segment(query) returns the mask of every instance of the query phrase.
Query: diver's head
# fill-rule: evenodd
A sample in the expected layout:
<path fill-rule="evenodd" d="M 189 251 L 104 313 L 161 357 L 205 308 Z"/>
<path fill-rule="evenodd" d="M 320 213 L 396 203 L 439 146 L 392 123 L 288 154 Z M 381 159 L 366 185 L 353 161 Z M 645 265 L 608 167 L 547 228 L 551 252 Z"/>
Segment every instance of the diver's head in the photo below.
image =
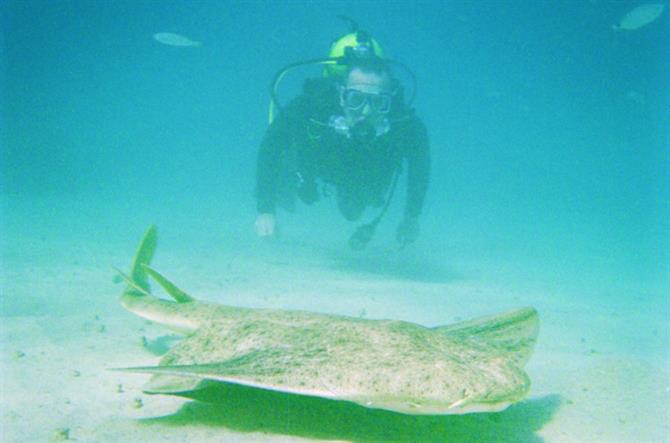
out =
<path fill-rule="evenodd" d="M 339 93 L 340 103 L 348 126 L 352 127 L 364 121 L 374 126 L 390 112 L 395 90 L 395 83 L 387 66 L 381 59 L 375 57 L 359 61 L 351 65 L 339 86 Z"/>

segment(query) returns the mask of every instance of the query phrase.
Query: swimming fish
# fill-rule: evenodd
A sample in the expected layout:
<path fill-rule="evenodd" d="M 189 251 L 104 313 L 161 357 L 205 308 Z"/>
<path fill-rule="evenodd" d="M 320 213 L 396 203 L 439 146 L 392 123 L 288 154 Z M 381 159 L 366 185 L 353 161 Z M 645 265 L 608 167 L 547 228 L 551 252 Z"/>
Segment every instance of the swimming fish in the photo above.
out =
<path fill-rule="evenodd" d="M 171 46 L 182 47 L 199 47 L 203 43 L 196 41 L 194 41 L 189 38 L 185 36 L 174 33 L 166 32 L 162 32 L 153 34 L 153 39 L 163 44 Z"/>
<path fill-rule="evenodd" d="M 478 319 L 444 326 L 428 327 L 400 320 L 378 320 L 293 310 L 243 308 L 203 302 L 187 294 L 149 266 L 156 244 L 156 229 L 152 226 L 145 235 L 128 274 L 118 271 L 127 284 L 120 302 L 128 311 L 185 335 L 161 360 L 157 366 L 126 368 L 118 370 L 154 374 L 143 391 L 153 394 L 176 395 L 193 398 L 221 383 L 242 385 L 294 395 L 312 396 L 355 403 L 366 408 L 381 409 L 407 414 L 457 414 L 500 411 L 524 398 L 529 391 L 530 380 L 523 367 L 531 356 L 537 336 L 539 324 L 537 311 L 529 307 Z M 174 300 L 160 299 L 150 292 L 149 279 L 156 281 Z"/>
<path fill-rule="evenodd" d="M 618 24 L 612 26 L 612 29 L 616 31 L 621 30 L 635 30 L 653 22 L 659 18 L 663 12 L 665 7 L 665 3 L 647 3 L 639 6 L 631 10 L 623 16 Z"/>

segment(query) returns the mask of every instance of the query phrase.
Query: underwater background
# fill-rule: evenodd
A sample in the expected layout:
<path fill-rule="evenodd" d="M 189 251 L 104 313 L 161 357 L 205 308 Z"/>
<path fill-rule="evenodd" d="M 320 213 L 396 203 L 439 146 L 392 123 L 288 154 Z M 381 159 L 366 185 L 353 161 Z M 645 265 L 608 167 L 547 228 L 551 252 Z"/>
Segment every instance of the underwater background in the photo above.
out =
<path fill-rule="evenodd" d="M 166 259 L 190 289 L 208 278 L 220 255 L 234 250 L 244 257 L 259 256 L 272 265 L 289 263 L 290 272 L 270 271 L 284 289 L 303 274 L 316 279 L 321 268 L 351 275 L 374 275 L 377 281 L 401 281 L 403 289 L 463 281 L 486 282 L 496 288 L 483 297 L 460 300 L 462 311 L 441 319 L 438 302 L 408 291 L 401 303 L 413 309 L 378 312 L 430 324 L 489 313 L 492 307 L 547 303 L 543 322 L 578 310 L 624 326 L 602 331 L 583 324 L 577 335 L 609 336 L 614 351 L 669 367 L 670 334 L 666 320 L 670 314 L 670 27 L 668 10 L 654 22 L 631 32 L 611 29 L 638 1 L 241 1 L 8 1 L 0 2 L 0 273 L 3 289 L 0 301 L 1 318 L 39 316 L 48 320 L 75 310 L 64 294 L 84 294 L 91 306 L 106 306 L 115 291 L 110 265 L 127 265 L 143 230 L 152 223 L 159 225 Z M 349 15 L 378 40 L 389 57 L 409 65 L 419 80 L 415 108 L 429 130 L 433 169 L 417 243 L 400 252 L 393 239 L 404 201 L 404 180 L 367 251 L 349 252 L 346 241 L 357 225 L 340 218 L 333 198 L 325 198 L 313 207 L 299 206 L 294 214 L 279 212 L 281 238 L 267 243 L 255 238 L 255 164 L 258 147 L 267 125 L 270 83 L 277 70 L 292 62 L 326 56 L 332 40 L 349 31 L 338 15 Z M 55 293 L 35 293 L 28 282 L 46 265 L 53 266 L 53 282 L 63 282 Z M 279 90 L 283 101 L 298 93 L 302 79 L 321 71 L 309 68 L 292 72 Z M 160 32 L 175 32 L 202 44 L 182 47 L 163 44 L 151 36 Z M 294 307 L 358 314 L 331 292 L 327 304 Z M 221 281 L 227 290 L 267 283 L 267 277 L 249 272 L 243 280 Z M 668 385 L 657 387 L 664 402 L 665 428 L 654 435 L 668 435 Z M 95 266 L 94 274 L 70 272 L 66 266 Z M 105 279 L 98 288 L 87 279 L 99 272 Z"/>

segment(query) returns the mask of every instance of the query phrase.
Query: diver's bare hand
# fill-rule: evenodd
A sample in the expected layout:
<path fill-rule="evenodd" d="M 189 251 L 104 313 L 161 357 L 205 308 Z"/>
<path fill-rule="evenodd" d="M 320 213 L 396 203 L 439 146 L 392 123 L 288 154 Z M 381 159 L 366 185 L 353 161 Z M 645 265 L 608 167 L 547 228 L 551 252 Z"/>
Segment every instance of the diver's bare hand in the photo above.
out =
<path fill-rule="evenodd" d="M 270 237 L 275 234 L 276 222 L 275 215 L 271 213 L 262 213 L 257 216 L 255 223 L 256 234 L 260 237 Z"/>

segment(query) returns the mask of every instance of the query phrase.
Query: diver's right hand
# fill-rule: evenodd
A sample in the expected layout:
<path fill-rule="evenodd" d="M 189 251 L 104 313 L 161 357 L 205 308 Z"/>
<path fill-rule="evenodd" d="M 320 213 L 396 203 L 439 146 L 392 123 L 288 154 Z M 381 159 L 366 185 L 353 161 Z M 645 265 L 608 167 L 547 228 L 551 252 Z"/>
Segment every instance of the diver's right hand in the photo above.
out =
<path fill-rule="evenodd" d="M 256 234 L 260 237 L 272 237 L 275 233 L 275 226 L 276 224 L 275 215 L 271 213 L 262 213 L 257 216 L 255 223 Z"/>

